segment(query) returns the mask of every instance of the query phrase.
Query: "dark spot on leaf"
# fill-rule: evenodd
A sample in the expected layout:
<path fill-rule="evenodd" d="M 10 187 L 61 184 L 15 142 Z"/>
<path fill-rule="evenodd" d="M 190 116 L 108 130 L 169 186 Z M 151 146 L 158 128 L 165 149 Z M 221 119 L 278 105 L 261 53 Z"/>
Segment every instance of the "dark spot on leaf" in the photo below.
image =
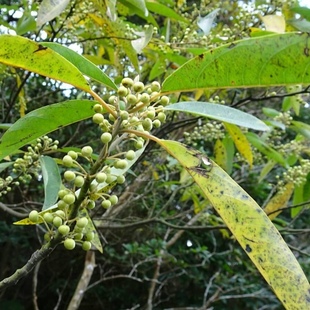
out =
<path fill-rule="evenodd" d="M 304 49 L 304 53 L 308 58 L 310 55 L 309 51 L 310 51 L 308 47 L 307 47 L 305 48 Z"/>
<path fill-rule="evenodd" d="M 44 50 L 45 50 L 49 47 L 45 47 L 40 44 L 38 45 L 38 49 L 33 52 L 34 53 Z"/>
<path fill-rule="evenodd" d="M 249 252 L 253 252 L 252 251 L 251 247 L 247 244 L 245 248 L 246 252 L 251 253 Z"/>
<path fill-rule="evenodd" d="M 220 193 L 222 196 L 224 193 L 224 191 L 221 190 Z"/>
<path fill-rule="evenodd" d="M 270 78 L 273 78 L 273 76 L 274 75 L 270 74 Z"/>
<path fill-rule="evenodd" d="M 231 43 L 228 47 L 230 49 L 234 48 L 236 45 L 235 43 Z"/>
<path fill-rule="evenodd" d="M 204 54 L 201 54 L 197 57 L 201 60 L 204 58 Z"/>

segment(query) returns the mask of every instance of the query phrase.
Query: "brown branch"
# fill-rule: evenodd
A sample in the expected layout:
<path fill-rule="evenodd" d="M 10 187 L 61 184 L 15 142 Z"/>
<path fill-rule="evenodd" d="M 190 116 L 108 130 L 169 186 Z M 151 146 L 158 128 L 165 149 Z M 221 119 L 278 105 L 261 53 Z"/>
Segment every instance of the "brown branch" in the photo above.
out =
<path fill-rule="evenodd" d="M 86 291 L 91 278 L 95 267 L 95 253 L 94 251 L 90 251 L 86 253 L 84 269 L 80 279 L 73 296 L 71 300 L 67 309 L 68 310 L 74 310 L 78 309 L 83 298 L 85 291 Z"/>

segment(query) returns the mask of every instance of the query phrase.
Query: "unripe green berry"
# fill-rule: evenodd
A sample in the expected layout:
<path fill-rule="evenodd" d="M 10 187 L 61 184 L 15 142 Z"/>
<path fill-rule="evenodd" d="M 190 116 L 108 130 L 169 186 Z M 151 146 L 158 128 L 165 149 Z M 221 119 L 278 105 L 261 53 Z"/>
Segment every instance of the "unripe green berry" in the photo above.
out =
<path fill-rule="evenodd" d="M 67 225 L 60 225 L 58 228 L 58 232 L 62 235 L 64 236 L 68 234 L 70 231 L 70 227 Z"/>
<path fill-rule="evenodd" d="M 110 201 L 112 205 L 115 205 L 118 201 L 118 197 L 116 195 L 112 195 L 109 197 L 109 201 Z"/>
<path fill-rule="evenodd" d="M 91 210 L 91 209 L 95 208 L 95 202 L 93 200 L 89 200 L 87 204 L 87 208 Z"/>
<path fill-rule="evenodd" d="M 55 214 L 63 219 L 65 218 L 65 212 L 62 210 L 57 210 L 55 213 Z"/>
<path fill-rule="evenodd" d="M 113 95 L 111 96 L 110 96 L 108 100 L 111 105 L 114 105 L 116 102 L 117 97 Z"/>
<path fill-rule="evenodd" d="M 106 132 L 104 132 L 101 136 L 101 138 L 100 138 L 102 142 L 102 143 L 106 144 L 110 142 L 112 139 L 112 135 L 110 133 Z"/>
<path fill-rule="evenodd" d="M 153 125 L 152 120 L 148 118 L 147 118 L 143 120 L 142 125 L 144 129 L 144 130 L 149 131 L 152 129 Z"/>
<path fill-rule="evenodd" d="M 116 160 L 114 163 L 114 167 L 118 169 L 125 169 L 128 165 L 128 164 L 127 160 L 125 160 L 119 159 L 121 160 Z"/>
<path fill-rule="evenodd" d="M 54 218 L 54 216 L 49 212 L 45 213 L 44 212 L 43 218 L 46 223 L 52 223 Z"/>
<path fill-rule="evenodd" d="M 160 99 L 160 104 L 163 104 L 161 105 L 166 106 L 168 103 L 169 105 L 169 97 L 165 96 L 162 96 Z"/>
<path fill-rule="evenodd" d="M 48 232 L 44 234 L 44 240 L 48 242 L 51 240 L 51 234 Z"/>
<path fill-rule="evenodd" d="M 131 150 L 127 151 L 127 152 L 125 156 L 127 160 L 134 160 L 136 156 L 136 155 L 135 151 Z"/>
<path fill-rule="evenodd" d="M 69 171 L 65 171 L 64 176 L 65 180 L 70 182 L 71 181 L 75 179 L 76 178 L 76 174 L 72 171 L 68 170 Z"/>
<path fill-rule="evenodd" d="M 129 113 L 126 111 L 121 111 L 120 114 L 121 119 L 123 120 L 127 120 L 129 117 Z"/>
<path fill-rule="evenodd" d="M 93 151 L 92 147 L 88 146 L 86 146 L 82 148 L 81 152 L 84 157 L 90 157 L 92 155 Z"/>
<path fill-rule="evenodd" d="M 155 118 L 156 114 L 155 109 L 151 109 L 149 110 L 148 110 L 147 114 L 147 118 L 154 120 L 153 119 Z"/>
<path fill-rule="evenodd" d="M 83 218 L 79 218 L 76 223 L 76 226 L 80 228 L 84 228 L 86 227 L 88 223 L 88 219 L 85 217 L 81 217 Z"/>
<path fill-rule="evenodd" d="M 120 86 L 117 91 L 118 95 L 121 97 L 123 97 L 127 95 L 128 93 L 128 89 L 126 87 L 122 86 Z"/>
<path fill-rule="evenodd" d="M 77 233 L 74 235 L 74 239 L 78 241 L 83 239 L 84 235 L 83 233 Z"/>
<path fill-rule="evenodd" d="M 116 177 L 118 178 L 116 180 L 118 184 L 123 184 L 125 181 L 125 176 L 124 175 L 120 175 Z"/>
<path fill-rule="evenodd" d="M 91 242 L 87 241 L 84 241 L 82 245 L 82 249 L 86 251 L 89 251 L 91 248 Z"/>
<path fill-rule="evenodd" d="M 92 241 L 94 239 L 95 235 L 93 231 L 89 231 L 91 232 L 86 233 L 85 238 L 86 241 Z"/>
<path fill-rule="evenodd" d="M 101 113 L 97 113 L 93 115 L 92 119 L 95 124 L 99 124 L 103 122 L 104 118 L 104 117 Z"/>
<path fill-rule="evenodd" d="M 166 120 L 166 116 L 165 113 L 161 112 L 159 112 L 157 116 L 158 120 L 162 122 L 162 123 Z"/>
<path fill-rule="evenodd" d="M 29 218 L 31 222 L 36 223 L 37 223 L 39 219 L 39 215 L 38 211 L 34 210 L 32 210 L 29 214 Z"/>
<path fill-rule="evenodd" d="M 111 202 L 108 200 L 104 200 L 104 202 L 103 200 L 101 204 L 103 208 L 107 209 L 111 206 Z"/>
<path fill-rule="evenodd" d="M 144 103 L 145 104 L 151 103 L 150 102 L 150 98 L 149 94 L 145 93 L 143 93 L 142 95 L 141 93 L 140 100 L 140 101 Z"/>
<path fill-rule="evenodd" d="M 73 164 L 73 160 L 71 156 L 67 155 L 66 154 L 63 158 L 63 164 L 68 167 L 71 167 Z"/>
<path fill-rule="evenodd" d="M 161 121 L 157 119 L 153 121 L 153 125 L 155 128 L 159 128 L 161 125 Z"/>
<path fill-rule="evenodd" d="M 144 84 L 141 82 L 135 82 L 133 85 L 133 90 L 138 93 L 143 91 L 144 89 Z"/>
<path fill-rule="evenodd" d="M 68 195 L 68 190 L 62 189 L 63 190 L 59 190 L 58 195 L 58 196 L 61 200 L 67 193 Z"/>
<path fill-rule="evenodd" d="M 151 89 L 154 93 L 154 91 L 158 92 L 159 91 L 161 87 L 159 83 L 156 81 L 155 81 L 151 83 Z"/>
<path fill-rule="evenodd" d="M 134 143 L 136 149 L 140 149 L 143 148 L 144 144 L 143 140 L 140 140 L 140 139 L 136 141 L 135 144 Z"/>
<path fill-rule="evenodd" d="M 132 87 L 132 86 L 134 83 L 134 81 L 130 78 L 126 77 L 128 78 L 123 78 L 121 82 L 122 85 L 127 88 Z"/>
<path fill-rule="evenodd" d="M 95 104 L 93 107 L 93 111 L 96 113 L 102 113 L 103 109 L 103 107 L 99 104 Z"/>
<path fill-rule="evenodd" d="M 106 173 L 102 172 L 98 172 L 100 173 L 97 173 L 96 177 L 96 181 L 99 183 L 102 183 L 106 181 L 107 177 Z"/>
<path fill-rule="evenodd" d="M 61 218 L 62 217 L 56 216 L 55 216 L 53 220 L 53 225 L 57 227 L 61 226 L 63 222 Z"/>
<path fill-rule="evenodd" d="M 115 177 L 113 175 L 109 174 L 108 173 L 107 178 L 105 182 L 108 184 L 111 184 L 115 179 Z"/>
<path fill-rule="evenodd" d="M 75 199 L 75 195 L 71 193 L 68 194 L 63 197 L 63 201 L 68 204 L 70 205 L 74 203 L 76 198 Z"/>
<path fill-rule="evenodd" d="M 84 177 L 80 176 L 77 176 L 74 181 L 74 185 L 78 187 L 82 187 L 84 183 L 85 182 Z"/>
<path fill-rule="evenodd" d="M 64 247 L 68 250 L 72 250 L 74 249 L 76 244 L 74 240 L 70 238 L 67 238 L 64 242 Z"/>
<path fill-rule="evenodd" d="M 72 151 L 72 150 L 68 152 L 68 155 L 74 160 L 76 160 L 78 158 L 78 154 L 74 151 Z"/>
<path fill-rule="evenodd" d="M 126 100 L 127 98 L 127 103 L 131 105 L 133 105 L 137 103 L 137 97 L 135 95 L 131 94 L 129 94 L 128 96 L 127 94 Z"/>
<path fill-rule="evenodd" d="M 69 206 L 65 201 L 61 200 L 60 199 L 57 203 L 57 205 L 60 210 L 64 210 L 65 209 Z"/>

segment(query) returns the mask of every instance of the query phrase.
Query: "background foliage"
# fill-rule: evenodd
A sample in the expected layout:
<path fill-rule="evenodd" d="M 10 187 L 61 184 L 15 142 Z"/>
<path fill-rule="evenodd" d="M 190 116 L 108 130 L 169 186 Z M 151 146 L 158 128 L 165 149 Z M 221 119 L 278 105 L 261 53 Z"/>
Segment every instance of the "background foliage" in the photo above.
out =
<path fill-rule="evenodd" d="M 119 195 L 119 201 L 108 220 L 102 220 L 103 209 L 93 215 L 104 249 L 102 254 L 96 253 L 95 270 L 79 309 L 181 309 L 185 307 L 192 309 L 282 309 L 281 305 L 238 244 L 231 236 L 220 218 L 177 162 L 151 142 L 126 179 L 126 183 L 115 188 L 113 193 Z M 145 85 L 155 80 L 161 82 L 189 59 L 217 46 L 261 34 L 261 30 L 274 31 L 278 27 L 287 32 L 295 30 L 309 31 L 309 10 L 294 2 L 270 1 L 143 1 L 87 1 L 71 1 L 52 17 L 41 8 L 48 2 L 8 1 L 0 5 L 1 33 L 11 32 L 44 44 L 59 43 L 78 51 L 101 69 L 118 85 L 125 75 L 133 78 L 138 74 Z M 291 248 L 309 279 L 308 210 L 310 195 L 310 138 L 308 87 L 298 85 L 293 87 L 206 89 L 170 94 L 171 102 L 195 100 L 213 102 L 237 108 L 263 119 L 271 130 L 261 133 L 242 128 L 237 133 L 235 127 L 217 121 L 173 111 L 167 114 L 166 124 L 152 133 L 160 138 L 181 141 L 203 152 L 212 158 L 269 213 L 285 208 L 274 222 Z M 1 168 L 2 193 L 0 207 L 1 258 L 0 263 L 1 279 L 11 274 L 24 263 L 43 242 L 43 227 L 12 226 L 13 222 L 25 217 L 33 209 L 41 210 L 44 202 L 44 191 L 40 167 L 30 166 L 26 176 L 13 186 L 8 185 L 13 168 L 3 161 Z M 78 247 L 71 252 L 59 247 L 14 287 L 1 292 L 0 307 L 7 309 L 51 309 L 63 309 L 68 307 L 89 256 Z M 3 130 L 29 112 L 56 102 L 91 99 L 88 95 L 68 85 L 24 70 L 1 65 L 1 126 Z M 95 129 L 91 120 L 87 119 L 51 133 L 48 137 L 59 140 L 59 149 L 66 151 L 68 146 L 79 148 L 90 144 L 96 153 L 99 149 L 100 130 Z M 107 101 L 113 90 L 106 85 L 95 81 L 95 92 Z M 250 149 L 236 141 L 245 136 L 251 145 Z M 48 154 L 61 159 L 63 153 L 49 149 Z M 215 19 L 199 19 L 212 12 Z M 248 67 L 241 70 L 251 71 L 251 58 Z M 39 29 L 35 20 L 40 18 Z M 280 23 L 276 16 L 282 16 Z"/>

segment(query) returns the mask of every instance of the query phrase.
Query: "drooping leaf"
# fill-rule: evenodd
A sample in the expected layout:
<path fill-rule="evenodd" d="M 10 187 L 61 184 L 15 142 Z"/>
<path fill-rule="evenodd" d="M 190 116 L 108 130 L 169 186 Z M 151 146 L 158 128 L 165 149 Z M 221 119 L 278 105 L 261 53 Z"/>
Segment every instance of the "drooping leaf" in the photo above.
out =
<path fill-rule="evenodd" d="M 70 49 L 62 45 L 56 43 L 48 42 L 44 42 L 40 44 L 50 48 L 62 56 L 80 70 L 80 72 L 93 79 L 117 91 L 117 87 L 114 83 L 106 74 L 90 61 L 81 55 Z"/>
<path fill-rule="evenodd" d="M 284 166 L 285 167 L 287 166 L 287 162 L 286 161 L 281 154 L 274 149 L 264 141 L 257 135 L 251 132 L 246 133 L 247 140 L 249 140 L 251 144 L 270 159 L 271 159 Z"/>
<path fill-rule="evenodd" d="M 82 73 L 72 64 L 60 55 L 51 49 L 26 38 L 18 36 L 8 35 L 0 35 L 0 62 L 10 66 L 17 67 L 43 75 L 72 85 L 86 91 L 90 91 L 90 88 Z"/>
<path fill-rule="evenodd" d="M 9 167 L 15 163 L 13 162 L 2 162 L 4 163 L 0 163 L 0 172 L 1 172 Z"/>
<path fill-rule="evenodd" d="M 278 216 L 281 212 L 281 210 L 277 212 L 276 211 L 280 209 L 285 208 L 293 193 L 294 189 L 294 183 L 291 182 L 286 184 L 281 188 L 279 190 L 275 196 L 271 198 L 271 199 L 268 203 L 264 209 L 265 212 L 268 216 L 270 220 L 272 220 Z"/>
<path fill-rule="evenodd" d="M 79 121 L 91 117 L 94 113 L 92 109 L 96 102 L 88 100 L 71 100 L 43 107 L 28 113 L 25 117 L 21 118 L 15 123 L 5 132 L 0 141 L 0 160 L 6 156 L 16 151 L 21 147 L 33 141 L 33 140 L 60 128 Z"/>
<path fill-rule="evenodd" d="M 299 121 L 292 121 L 292 125 L 289 127 L 304 136 L 306 138 L 310 140 L 310 125 Z"/>
<path fill-rule="evenodd" d="M 253 155 L 250 143 L 249 142 L 246 137 L 240 129 L 240 128 L 232 124 L 224 123 L 224 125 L 226 129 L 232 138 L 237 149 L 240 153 L 247 161 L 249 163 L 250 167 L 252 167 L 253 161 Z"/>
<path fill-rule="evenodd" d="M 37 22 L 37 26 L 38 28 L 42 26 L 42 25 L 58 16 L 64 11 L 68 4 L 69 4 L 70 0 L 43 0 L 40 5 L 40 7 L 38 13 Z"/>
<path fill-rule="evenodd" d="M 211 160 L 198 151 L 190 149 L 178 142 L 174 141 L 156 139 L 156 142 L 160 144 L 167 152 L 178 160 L 187 170 L 204 193 L 252 261 L 283 304 L 286 309 L 310 309 L 310 286 L 307 279 L 294 255 L 290 250 L 278 231 L 265 213 L 249 195 L 217 165 Z"/>
<path fill-rule="evenodd" d="M 264 131 L 269 130 L 269 127 L 263 122 L 254 116 L 239 110 L 226 106 L 207 102 L 193 101 L 184 102 L 180 102 L 166 106 L 165 110 L 185 112 L 210 118 L 248 128 Z"/>
<path fill-rule="evenodd" d="M 55 204 L 58 199 L 58 193 L 60 189 L 61 183 L 61 177 L 59 171 L 58 166 L 54 160 L 54 159 L 48 156 L 41 156 L 40 158 L 40 162 L 44 184 L 44 202 L 42 210 L 45 210 Z"/>
<path fill-rule="evenodd" d="M 287 33 L 283 34 L 275 34 L 242 40 L 212 49 L 190 60 L 170 75 L 163 83 L 161 92 L 188 91 L 203 88 L 226 88 L 249 87 L 259 87 L 281 85 L 310 84 L 310 75 L 308 39 L 308 34 L 304 33 Z"/>

